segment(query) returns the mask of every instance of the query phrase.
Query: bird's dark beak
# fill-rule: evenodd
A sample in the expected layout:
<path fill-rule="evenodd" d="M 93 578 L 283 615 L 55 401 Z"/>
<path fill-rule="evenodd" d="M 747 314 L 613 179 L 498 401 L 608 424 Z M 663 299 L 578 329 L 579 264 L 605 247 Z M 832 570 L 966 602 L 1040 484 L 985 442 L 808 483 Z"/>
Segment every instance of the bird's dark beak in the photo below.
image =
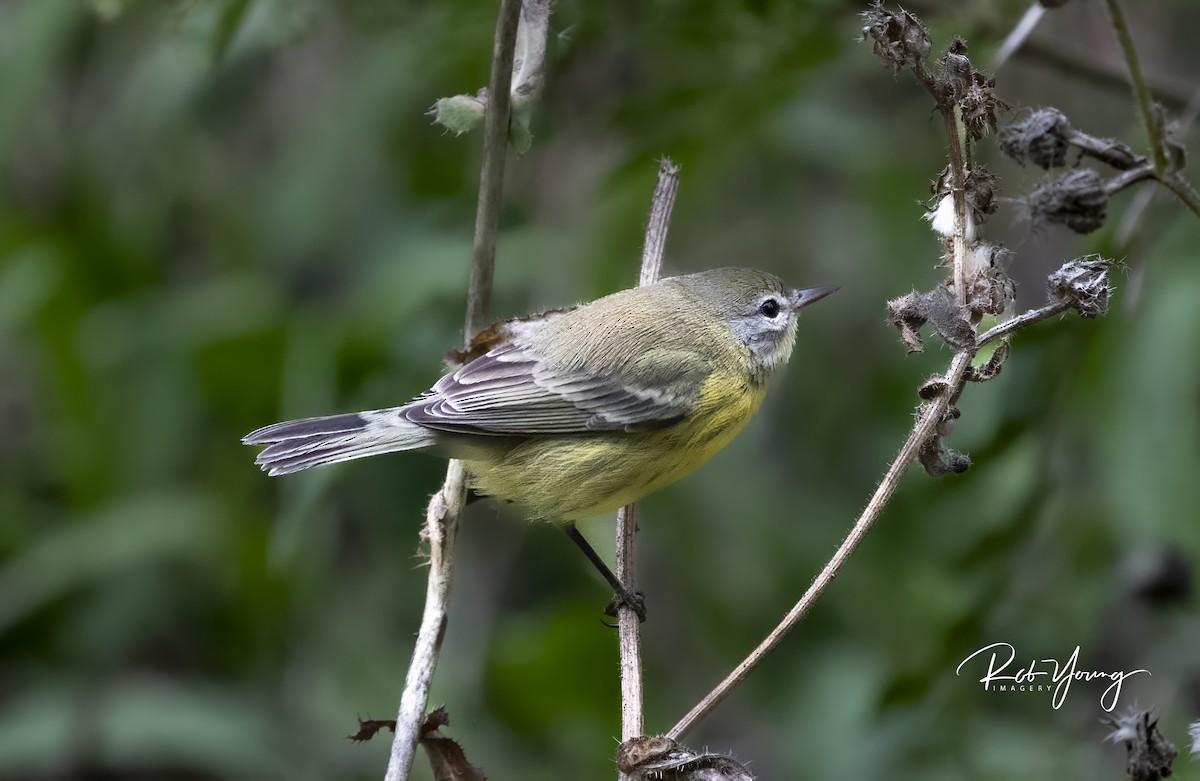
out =
<path fill-rule="evenodd" d="M 829 286 L 806 289 L 792 291 L 790 296 L 793 309 L 798 310 L 807 306 L 835 292 L 841 288 L 837 286 Z"/>

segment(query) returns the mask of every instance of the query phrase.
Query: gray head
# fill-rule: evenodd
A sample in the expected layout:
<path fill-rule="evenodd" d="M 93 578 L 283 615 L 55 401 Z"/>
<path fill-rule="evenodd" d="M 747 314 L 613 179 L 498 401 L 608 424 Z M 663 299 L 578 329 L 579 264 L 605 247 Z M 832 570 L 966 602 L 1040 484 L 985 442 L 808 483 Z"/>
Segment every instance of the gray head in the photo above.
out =
<path fill-rule="evenodd" d="M 800 309 L 836 291 L 837 287 L 790 289 L 777 276 L 748 268 L 724 268 L 673 278 L 680 284 L 706 303 L 728 324 L 735 338 L 750 350 L 759 370 L 768 373 L 789 359 L 794 345 L 797 317 Z"/>

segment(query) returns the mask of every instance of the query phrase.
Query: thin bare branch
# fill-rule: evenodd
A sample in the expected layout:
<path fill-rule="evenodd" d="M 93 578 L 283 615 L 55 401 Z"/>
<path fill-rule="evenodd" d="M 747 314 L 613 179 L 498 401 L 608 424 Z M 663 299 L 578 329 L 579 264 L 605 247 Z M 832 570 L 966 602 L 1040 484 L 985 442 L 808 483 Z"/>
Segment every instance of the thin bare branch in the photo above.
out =
<path fill-rule="evenodd" d="M 1118 225 L 1115 235 L 1115 243 L 1119 248 L 1128 245 L 1135 230 L 1153 198 L 1156 191 L 1154 188 L 1146 188 L 1140 192 L 1123 215 Z M 1185 137 L 1200 116 L 1200 89 L 1196 89 L 1193 93 L 1178 120 L 1177 131 L 1180 138 Z M 1181 198 L 1184 203 L 1200 217 L 1200 202 Z"/>
<path fill-rule="evenodd" d="M 1153 166 L 1147 162 L 1144 166 L 1123 172 L 1105 181 L 1104 190 L 1110 196 L 1139 182 L 1154 178 Z"/>
<path fill-rule="evenodd" d="M 1055 301 L 1041 308 L 1030 310 L 997 325 L 979 335 L 976 341 L 976 349 L 981 348 L 991 342 L 1006 336 L 1020 329 L 1039 321 L 1049 318 L 1067 311 L 1073 307 L 1069 301 Z"/>
<path fill-rule="evenodd" d="M 640 635 L 640 618 L 631 607 L 622 604 L 618 607 L 619 663 L 621 694 L 621 742 L 640 736 L 644 733 L 644 705 Z M 617 539 L 616 574 L 621 583 L 631 590 L 636 589 L 636 540 L 637 524 L 635 503 L 620 508 L 617 515 L 616 532 Z"/>
<path fill-rule="evenodd" d="M 427 706 L 430 687 L 439 656 L 448 618 L 447 613 L 453 579 L 453 561 L 460 515 L 465 504 L 466 482 L 461 462 L 451 460 L 444 484 L 429 502 L 423 534 L 429 546 L 429 574 L 424 611 L 401 699 L 385 781 L 402 781 L 408 777 Z"/>
<path fill-rule="evenodd" d="M 1161 178 L 1168 172 L 1169 164 L 1162 124 L 1154 105 L 1154 100 L 1147 86 L 1129 28 L 1118 0 L 1106 0 L 1112 26 L 1122 50 L 1128 70 L 1132 87 L 1149 137 L 1156 174 Z"/>
<path fill-rule="evenodd" d="M 466 474 L 460 462 L 450 461 L 445 482 L 429 503 L 423 534 L 429 544 L 430 568 L 425 608 L 401 700 L 385 781 L 401 781 L 409 776 L 446 627 L 459 522 L 466 495 Z M 486 325 L 489 311 L 510 111 L 510 92 L 517 25 L 522 5 L 521 0 L 501 0 L 494 42 L 489 89 L 491 99 L 485 118 L 480 184 L 463 341 L 468 345 L 474 335 Z"/>
<path fill-rule="evenodd" d="M 993 71 L 997 70 L 1017 51 L 1021 48 L 1037 26 L 1046 12 L 1046 8 L 1037 0 L 1034 0 L 1013 29 L 1006 37 L 994 55 L 992 66 Z"/>
<path fill-rule="evenodd" d="M 510 89 L 517 27 L 521 8 L 521 0 L 501 0 L 489 84 L 489 104 L 485 120 L 480 183 L 464 331 L 464 343 L 469 344 L 472 338 L 488 324 L 494 266 L 496 237 L 498 230 L 511 101 Z"/>
<path fill-rule="evenodd" d="M 870 500 L 841 544 L 800 599 L 775 628 L 736 668 L 667 733 L 667 737 L 680 740 L 721 702 L 756 668 L 808 611 L 835 577 L 871 528 L 894 493 L 904 475 L 944 418 L 958 389 L 963 384 L 974 350 L 958 352 L 953 358 L 947 376 L 947 389 L 924 408 L 913 429 Z"/>
<path fill-rule="evenodd" d="M 1177 170 L 1178 165 L 1172 163 L 1167 147 L 1167 137 L 1163 122 L 1142 71 L 1139 57 L 1119 0 L 1106 0 L 1112 26 L 1124 56 L 1134 94 L 1151 146 L 1155 177 L 1196 215 L 1200 218 L 1200 197 L 1188 179 Z"/>
<path fill-rule="evenodd" d="M 734 690 L 765 658 L 803 617 L 832 581 L 869 531 L 894 493 L 905 473 L 930 441 L 956 401 L 971 370 L 971 363 L 980 348 L 1026 327 L 1074 308 L 1086 316 L 1099 316 L 1103 309 L 1091 309 L 1081 304 L 1078 293 L 1098 290 L 1102 287 L 1107 301 L 1107 281 L 1101 272 L 1086 280 L 1072 275 L 1078 288 L 1067 291 L 1070 295 L 1061 295 L 1046 306 L 1023 313 L 980 334 L 973 343 L 955 354 L 944 377 L 937 378 L 940 391 L 921 408 L 913 429 L 870 500 L 843 541 L 800 599 L 763 641 L 719 684 L 667 733 L 667 737 L 680 740 Z M 1067 262 L 1059 273 L 1070 272 L 1088 258 Z"/>
<path fill-rule="evenodd" d="M 644 734 L 644 718 L 640 631 L 640 618 L 630 606 L 622 605 L 618 608 L 618 616 L 622 717 L 622 743 Z M 639 278 L 639 286 L 653 285 L 660 278 L 666 241 L 679 181 L 679 168 L 666 158 L 660 161 L 658 180 L 647 225 Z M 636 506 L 631 504 L 618 510 L 616 534 L 616 576 L 631 591 L 636 587 Z M 624 771 L 620 771 L 619 779 L 630 778 Z"/>
<path fill-rule="evenodd" d="M 1188 180 L 1178 172 L 1161 177 L 1160 182 L 1169 190 L 1198 217 L 1200 217 L 1200 196 Z"/>
<path fill-rule="evenodd" d="M 651 211 L 648 219 L 643 249 L 639 285 L 644 286 L 656 283 L 660 277 L 668 231 L 679 183 L 679 174 L 680 168 L 664 157 L 660 162 L 657 185 L 652 201 Z"/>

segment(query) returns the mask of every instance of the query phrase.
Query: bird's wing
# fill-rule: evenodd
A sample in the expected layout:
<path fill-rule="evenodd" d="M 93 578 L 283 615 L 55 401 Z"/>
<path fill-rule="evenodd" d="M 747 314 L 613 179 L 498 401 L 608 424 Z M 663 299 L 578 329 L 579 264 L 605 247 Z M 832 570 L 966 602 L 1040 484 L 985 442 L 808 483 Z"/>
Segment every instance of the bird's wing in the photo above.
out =
<path fill-rule="evenodd" d="M 614 376 L 606 376 L 585 366 L 564 368 L 553 365 L 527 346 L 510 343 L 497 347 L 441 379 L 430 391 L 400 409 L 407 420 L 435 429 L 456 432 L 501 435 L 548 435 L 620 430 L 649 430 L 668 426 L 682 419 L 695 405 L 702 384 L 711 370 L 706 362 L 673 350 L 657 347 L 640 355 L 634 363 L 644 369 L 628 368 Z"/>

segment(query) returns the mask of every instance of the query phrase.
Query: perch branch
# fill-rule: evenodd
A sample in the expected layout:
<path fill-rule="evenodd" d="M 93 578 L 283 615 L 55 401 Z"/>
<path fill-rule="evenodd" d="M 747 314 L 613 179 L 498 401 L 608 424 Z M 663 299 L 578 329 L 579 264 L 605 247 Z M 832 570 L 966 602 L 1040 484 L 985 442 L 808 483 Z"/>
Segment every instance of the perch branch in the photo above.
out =
<path fill-rule="evenodd" d="M 904 475 L 934 434 L 955 403 L 968 376 L 973 358 L 981 347 L 1021 329 L 1074 308 L 1087 316 L 1098 316 L 1104 309 L 1097 302 L 1083 303 L 1077 295 L 1056 295 L 1046 306 L 1026 312 L 994 327 L 976 337 L 975 342 L 955 353 L 946 374 L 942 392 L 922 408 L 910 434 L 868 503 L 843 541 L 803 595 L 784 618 L 759 645 L 719 684 L 667 733 L 667 737 L 679 740 L 733 691 L 763 660 L 806 613 L 829 585 L 871 528 L 894 493 Z M 1098 298 L 1103 286 L 1103 299 L 1107 302 L 1107 282 L 1099 276 L 1092 281 L 1080 280 L 1081 289 L 1092 292 Z M 1071 261 L 1059 272 L 1076 266 L 1080 261 Z"/>
<path fill-rule="evenodd" d="M 965 350 L 955 354 L 947 374 L 948 389 L 924 409 L 896 458 L 891 464 L 874 494 L 839 547 L 800 599 L 775 628 L 742 662 L 667 733 L 670 738 L 680 740 L 734 690 L 763 660 L 808 611 L 825 589 L 830 584 L 878 518 L 905 474 L 948 411 L 956 390 L 962 385 L 975 350 Z"/>
<path fill-rule="evenodd" d="M 443 486 L 430 500 L 423 534 L 429 545 L 430 567 L 425 607 L 399 708 L 397 721 L 385 781 L 401 781 L 408 777 L 427 706 L 430 688 L 446 627 L 458 527 L 466 493 L 466 474 L 460 462 L 451 460 Z M 464 339 L 467 344 L 486 323 L 491 292 L 510 111 L 510 88 L 517 26 L 522 0 L 501 0 L 494 42 L 489 89 L 492 98 L 486 111 L 479 195 L 467 303 Z"/>
<path fill-rule="evenodd" d="M 618 620 L 622 717 L 622 743 L 641 736 L 644 731 L 643 691 L 640 638 L 640 619 L 629 605 L 620 605 L 618 612 Z M 653 285 L 660 277 L 669 225 L 679 181 L 679 168 L 664 157 L 660 164 L 656 189 L 654 193 L 646 230 L 639 279 L 639 286 Z M 636 505 L 630 504 L 618 511 L 616 533 L 616 576 L 630 591 L 636 587 Z M 619 778 L 631 778 L 622 772 Z"/>
<path fill-rule="evenodd" d="M 970 336 L 958 346 L 936 395 L 925 396 L 927 403 L 919 407 L 912 430 L 869 501 L 836 551 L 785 617 L 747 657 L 666 734 L 677 741 L 689 732 L 741 683 L 783 639 L 823 593 L 876 522 L 913 462 L 933 443 L 937 444 L 940 426 L 949 418 L 965 382 L 971 375 L 971 363 L 981 345 L 1077 304 L 1055 304 L 1027 313 L 980 336 L 966 323 Z M 965 271 L 968 251 L 976 241 L 971 232 L 966 190 L 969 174 L 970 134 L 959 114 L 959 101 L 962 94 L 948 78 L 976 78 L 960 42 L 953 45 L 941 63 L 943 72 L 935 76 L 922 64 L 929 47 L 927 33 L 910 14 L 890 15 L 877 2 L 867 14 L 868 25 L 863 34 L 876 40 L 875 52 L 889 67 L 909 67 L 934 100 L 943 119 L 947 137 L 949 191 L 954 208 L 953 232 L 947 239 L 953 267 L 953 285 L 960 316 L 968 316 Z M 1097 298 L 1108 295 L 1106 287 L 1092 291 Z"/>

